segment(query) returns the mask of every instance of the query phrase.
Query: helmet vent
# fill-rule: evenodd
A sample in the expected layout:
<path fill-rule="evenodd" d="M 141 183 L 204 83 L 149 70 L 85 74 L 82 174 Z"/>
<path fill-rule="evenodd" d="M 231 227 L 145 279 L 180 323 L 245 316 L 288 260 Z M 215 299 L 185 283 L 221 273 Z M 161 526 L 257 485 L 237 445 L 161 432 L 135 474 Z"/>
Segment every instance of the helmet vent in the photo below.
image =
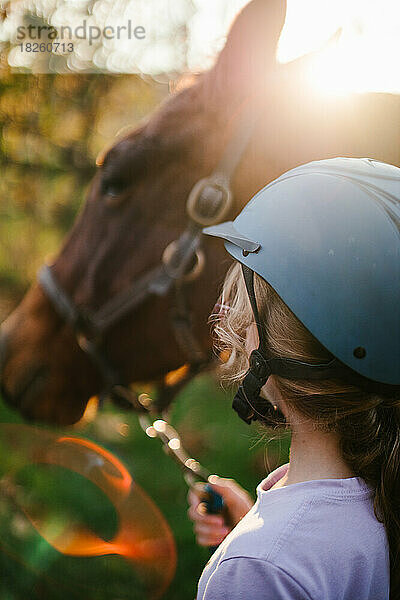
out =
<path fill-rule="evenodd" d="M 366 352 L 365 348 L 364 348 L 360 346 L 360 347 L 355 348 L 353 352 L 354 357 L 360 359 L 364 358 L 366 356 Z"/>

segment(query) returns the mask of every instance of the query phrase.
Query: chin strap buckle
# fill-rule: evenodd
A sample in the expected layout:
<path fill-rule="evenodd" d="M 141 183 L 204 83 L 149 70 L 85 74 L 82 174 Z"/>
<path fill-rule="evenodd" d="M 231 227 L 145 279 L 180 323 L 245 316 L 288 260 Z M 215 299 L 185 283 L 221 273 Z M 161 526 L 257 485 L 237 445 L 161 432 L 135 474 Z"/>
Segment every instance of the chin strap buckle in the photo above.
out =
<path fill-rule="evenodd" d="M 260 404 L 260 395 L 261 389 L 267 381 L 271 371 L 267 362 L 258 350 L 254 350 L 249 357 L 249 361 L 250 367 L 245 376 L 234 398 L 232 405 L 233 409 L 237 412 L 240 418 L 248 424 L 252 421 L 264 416 L 256 409 Z"/>
<path fill-rule="evenodd" d="M 232 402 L 232 406 L 242 420 L 249 424 L 253 421 L 258 420 L 266 425 L 275 426 L 286 422 L 285 417 L 281 411 L 267 400 L 260 396 L 261 389 L 264 386 L 272 372 L 269 362 L 264 358 L 258 350 L 254 350 L 249 359 L 250 367 L 245 376 Z"/>

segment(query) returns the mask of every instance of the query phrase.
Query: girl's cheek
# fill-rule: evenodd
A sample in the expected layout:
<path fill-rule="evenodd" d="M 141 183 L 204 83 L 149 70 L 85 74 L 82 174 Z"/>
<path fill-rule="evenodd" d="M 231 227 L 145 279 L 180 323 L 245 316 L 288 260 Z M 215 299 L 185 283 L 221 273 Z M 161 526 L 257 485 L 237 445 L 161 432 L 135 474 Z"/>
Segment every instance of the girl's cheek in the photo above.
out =
<path fill-rule="evenodd" d="M 257 327 L 255 323 L 253 323 L 246 329 L 245 350 L 249 357 L 251 353 L 251 352 L 257 348 L 259 343 L 258 336 Z"/>

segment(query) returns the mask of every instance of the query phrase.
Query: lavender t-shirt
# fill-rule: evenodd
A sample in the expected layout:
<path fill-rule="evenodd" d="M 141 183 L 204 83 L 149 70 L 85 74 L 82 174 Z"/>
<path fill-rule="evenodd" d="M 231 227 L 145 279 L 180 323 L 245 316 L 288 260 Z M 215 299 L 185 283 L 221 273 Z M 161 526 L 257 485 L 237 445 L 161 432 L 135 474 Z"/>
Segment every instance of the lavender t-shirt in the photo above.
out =
<path fill-rule="evenodd" d="M 258 485 L 256 504 L 223 541 L 206 565 L 199 582 L 197 600 L 387 600 L 389 596 L 389 558 L 387 538 L 384 527 L 374 516 L 371 490 L 361 478 L 311 480 L 269 490 L 286 472 L 289 465 L 282 465 Z"/>

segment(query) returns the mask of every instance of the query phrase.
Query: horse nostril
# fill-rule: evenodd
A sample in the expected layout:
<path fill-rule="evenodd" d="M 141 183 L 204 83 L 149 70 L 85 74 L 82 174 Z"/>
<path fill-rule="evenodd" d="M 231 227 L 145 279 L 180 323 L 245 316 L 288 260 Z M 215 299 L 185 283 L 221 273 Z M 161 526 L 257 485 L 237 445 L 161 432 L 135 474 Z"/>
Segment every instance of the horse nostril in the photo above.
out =
<path fill-rule="evenodd" d="M 48 368 L 41 366 L 43 367 L 35 367 L 28 370 L 24 374 L 19 380 L 15 389 L 9 389 L 3 381 L 1 382 L 0 387 L 1 394 L 5 402 L 14 408 L 17 408 L 24 414 L 31 411 L 32 407 L 37 401 L 42 391 L 47 379 L 48 373 Z"/>
<path fill-rule="evenodd" d="M 3 368 L 5 364 L 7 356 L 7 338 L 6 334 L 4 330 L 0 328 L 0 382 L 2 376 Z"/>
<path fill-rule="evenodd" d="M 0 382 L 0 395 L 3 401 L 10 406 L 13 406 L 14 404 L 13 399 L 8 392 L 8 391 L 4 386 L 2 382 Z"/>

